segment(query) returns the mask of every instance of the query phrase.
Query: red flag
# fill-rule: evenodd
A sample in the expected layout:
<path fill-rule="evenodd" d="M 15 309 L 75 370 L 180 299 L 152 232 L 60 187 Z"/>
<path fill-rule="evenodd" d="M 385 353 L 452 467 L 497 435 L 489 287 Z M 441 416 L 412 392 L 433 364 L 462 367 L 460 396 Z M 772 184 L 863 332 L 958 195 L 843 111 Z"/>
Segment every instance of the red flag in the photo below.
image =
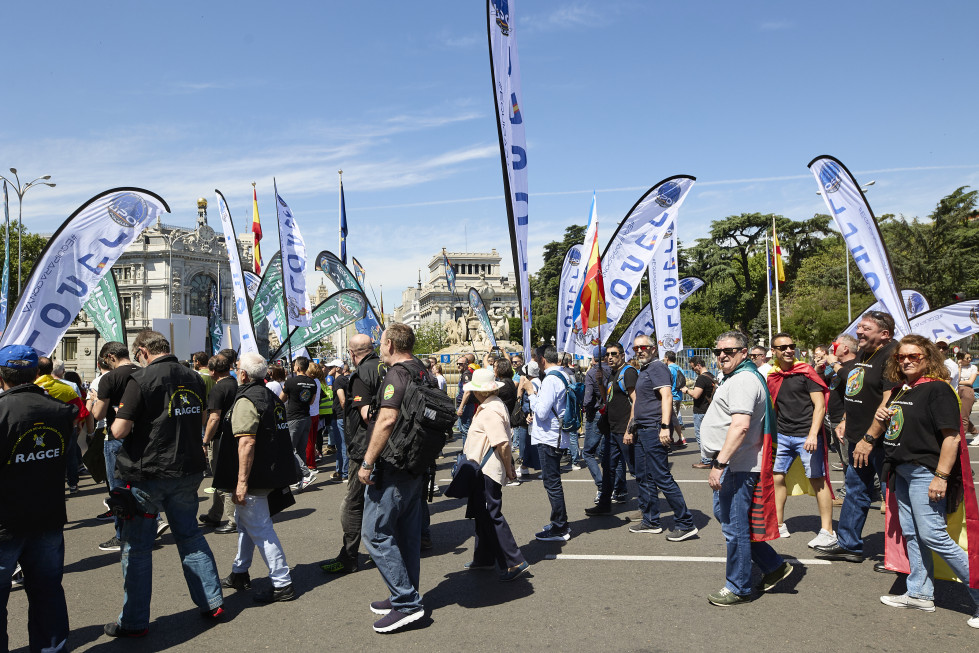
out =
<path fill-rule="evenodd" d="M 255 188 L 255 184 L 253 181 L 253 213 L 252 232 L 254 236 L 253 254 L 254 264 L 254 271 L 257 276 L 261 274 L 262 261 L 261 257 L 260 242 L 262 238 L 262 231 L 257 202 L 257 193 Z"/>
<path fill-rule="evenodd" d="M 582 286 L 578 303 L 575 307 L 576 311 L 576 321 L 581 331 L 585 333 L 588 329 L 607 323 L 605 293 L 597 236 L 597 228 L 595 228 L 591 244 L 586 243 L 590 251 L 588 266 Z"/>

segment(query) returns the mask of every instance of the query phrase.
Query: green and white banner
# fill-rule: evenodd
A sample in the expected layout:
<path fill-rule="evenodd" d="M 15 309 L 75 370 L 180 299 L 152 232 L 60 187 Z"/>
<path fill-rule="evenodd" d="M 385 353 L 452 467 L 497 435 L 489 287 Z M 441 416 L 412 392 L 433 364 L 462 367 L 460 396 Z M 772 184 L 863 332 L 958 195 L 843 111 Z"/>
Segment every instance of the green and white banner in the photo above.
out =
<path fill-rule="evenodd" d="M 114 278 L 114 274 L 111 270 L 104 274 L 86 301 L 83 307 L 87 314 L 91 319 L 100 336 L 107 342 L 114 341 L 121 342 L 128 345 L 117 285 Z"/>
<path fill-rule="evenodd" d="M 280 253 L 277 252 L 267 266 L 252 302 L 252 317 L 253 323 L 259 323 L 267 318 L 270 327 L 278 339 L 280 343 L 284 341 L 285 333 L 285 306 L 282 291 L 282 267 Z"/>
<path fill-rule="evenodd" d="M 274 360 L 280 357 L 287 346 L 295 352 L 332 334 L 344 327 L 364 318 L 368 305 L 367 299 L 362 292 L 352 289 L 338 291 L 316 306 L 312 312 L 310 325 L 305 327 L 297 327 L 269 359 Z"/>

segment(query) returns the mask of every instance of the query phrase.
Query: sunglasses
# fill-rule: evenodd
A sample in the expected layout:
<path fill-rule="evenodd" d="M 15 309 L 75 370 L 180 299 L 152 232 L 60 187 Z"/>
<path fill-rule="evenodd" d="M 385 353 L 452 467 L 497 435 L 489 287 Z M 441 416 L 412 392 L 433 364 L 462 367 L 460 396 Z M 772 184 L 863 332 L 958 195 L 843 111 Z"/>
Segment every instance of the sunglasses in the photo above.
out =
<path fill-rule="evenodd" d="M 730 347 L 726 348 L 715 348 L 711 350 L 715 356 L 720 356 L 722 353 L 728 356 L 733 356 L 743 350 L 743 348 L 737 347 Z"/>
<path fill-rule="evenodd" d="M 607 356 L 610 357 L 618 357 L 622 355 L 620 352 L 608 352 Z"/>
<path fill-rule="evenodd" d="M 793 350 L 793 352 L 796 348 L 795 342 L 790 344 L 780 345 L 773 346 L 774 349 L 780 351 Z"/>
<path fill-rule="evenodd" d="M 749 354 L 749 357 L 751 358 L 762 357 L 762 358 L 766 355 L 763 353 L 757 353 L 753 354 Z"/>
<path fill-rule="evenodd" d="M 651 350 L 654 348 L 650 345 L 636 345 L 632 348 L 636 351 L 646 351 Z"/>
<path fill-rule="evenodd" d="M 924 358 L 923 354 L 916 353 L 908 354 L 901 354 L 899 353 L 894 355 L 894 359 L 900 363 L 908 360 L 909 362 L 916 363 L 920 361 Z"/>

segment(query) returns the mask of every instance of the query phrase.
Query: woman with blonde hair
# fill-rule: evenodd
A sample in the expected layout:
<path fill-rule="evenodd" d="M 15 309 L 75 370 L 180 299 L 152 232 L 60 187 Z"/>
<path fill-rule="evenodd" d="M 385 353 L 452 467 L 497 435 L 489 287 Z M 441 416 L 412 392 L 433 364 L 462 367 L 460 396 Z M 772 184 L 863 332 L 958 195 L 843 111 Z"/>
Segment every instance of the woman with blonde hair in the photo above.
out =
<path fill-rule="evenodd" d="M 887 361 L 884 373 L 885 379 L 903 384 L 892 391 L 887 406 L 877 410 L 876 418 L 887 425 L 883 437 L 885 464 L 897 503 L 901 529 L 904 535 L 910 569 L 905 594 L 881 596 L 880 601 L 888 606 L 934 612 L 934 598 L 932 552 L 942 557 L 956 576 L 969 584 L 969 557 L 947 533 L 946 514 L 963 499 L 963 492 L 975 493 L 970 473 L 967 486 L 963 487 L 962 468 L 960 457 L 960 426 L 959 401 L 949 382 L 950 376 L 942 354 L 934 343 L 920 335 L 909 335 L 902 338 L 892 358 Z M 970 589 L 975 614 L 966 622 L 970 627 L 979 628 L 979 589 Z"/>

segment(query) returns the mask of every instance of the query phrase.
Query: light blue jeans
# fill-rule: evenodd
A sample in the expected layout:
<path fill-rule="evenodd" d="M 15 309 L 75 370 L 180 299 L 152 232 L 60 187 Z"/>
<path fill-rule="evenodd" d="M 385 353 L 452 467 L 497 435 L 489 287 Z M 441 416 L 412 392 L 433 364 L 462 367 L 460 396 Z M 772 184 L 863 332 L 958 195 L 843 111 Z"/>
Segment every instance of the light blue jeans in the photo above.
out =
<path fill-rule="evenodd" d="M 117 440 L 107 435 L 104 445 L 104 456 L 106 468 L 106 477 L 108 486 L 110 491 L 126 484 L 115 476 L 116 463 L 117 455 L 123 444 L 122 440 Z M 121 534 L 122 520 L 117 517 L 114 519 L 115 527 L 115 537 L 121 540 Z"/>
<path fill-rule="evenodd" d="M 235 505 L 235 517 L 239 535 L 236 555 L 232 568 L 233 573 L 247 572 L 251 565 L 255 548 L 258 547 L 259 553 L 269 570 L 269 576 L 274 587 L 279 588 L 289 585 L 292 581 L 280 541 L 275 531 L 269 512 L 267 495 L 260 496 L 245 494 L 246 505 Z"/>
<path fill-rule="evenodd" d="M 701 453 L 701 458 L 700 462 L 703 464 L 711 464 L 711 459 L 704 456 L 701 446 L 701 439 L 700 434 L 701 426 L 705 413 L 697 414 L 699 413 L 693 413 L 693 421 L 696 440 Z"/>
<path fill-rule="evenodd" d="M 910 597 L 928 600 L 934 600 L 934 576 L 933 559 L 929 552 L 937 553 L 946 562 L 957 577 L 968 585 L 969 573 L 969 562 L 966 552 L 947 533 L 945 501 L 931 501 L 928 496 L 928 488 L 935 475 L 925 467 L 911 463 L 896 466 L 895 492 L 899 510 L 900 524 L 907 543 L 907 551 L 910 567 L 910 573 L 907 578 L 907 592 Z M 979 607 L 979 589 L 968 589 L 974 603 Z"/>
<path fill-rule="evenodd" d="M 331 440 L 336 450 L 336 471 L 340 473 L 341 477 L 345 479 L 348 477 L 348 470 L 349 460 L 347 454 L 344 429 L 344 420 L 341 414 L 335 414 L 333 419 L 330 423 L 330 433 Z"/>
<path fill-rule="evenodd" d="M 182 478 L 172 479 L 154 479 L 137 482 L 132 491 L 142 510 L 150 515 L 165 511 L 176 545 L 191 598 L 201 611 L 208 611 L 223 605 L 220 581 L 213 555 L 199 527 L 197 517 L 198 491 L 203 475 L 194 474 Z M 122 566 L 124 585 L 124 604 L 117 623 L 125 629 L 142 630 L 148 627 L 150 618 L 150 602 L 152 591 L 152 548 L 156 537 L 157 521 L 151 517 L 138 515 L 122 523 Z"/>

